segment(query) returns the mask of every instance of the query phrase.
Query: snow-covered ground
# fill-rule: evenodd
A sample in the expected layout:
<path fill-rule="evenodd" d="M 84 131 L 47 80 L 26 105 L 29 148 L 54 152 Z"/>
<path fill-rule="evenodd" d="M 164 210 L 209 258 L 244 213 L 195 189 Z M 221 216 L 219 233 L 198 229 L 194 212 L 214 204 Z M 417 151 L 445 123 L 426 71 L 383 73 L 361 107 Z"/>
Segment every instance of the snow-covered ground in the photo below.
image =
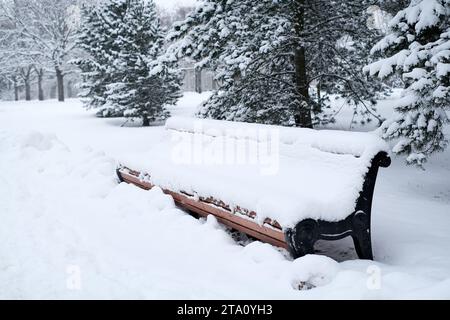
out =
<path fill-rule="evenodd" d="M 424 172 L 405 166 L 402 159 L 394 159 L 393 167 L 381 171 L 375 196 L 373 220 L 374 249 L 377 262 L 355 260 L 356 256 L 352 244 L 348 239 L 337 243 L 321 243 L 319 249 L 334 259 L 319 255 L 309 256 L 293 261 L 284 252 L 259 242 L 236 242 L 229 233 L 212 218 L 207 221 L 195 219 L 175 207 L 171 198 L 156 189 L 147 192 L 125 184 L 118 185 L 114 172 L 116 160 L 127 154 L 143 152 L 162 138 L 164 131 L 162 127 L 141 128 L 125 123 L 123 119 L 99 119 L 82 109 L 79 101 L 73 100 L 61 104 L 54 101 L 25 103 L 0 102 L 0 298 L 70 298 L 218 299 L 260 298 L 264 299 L 361 298 L 450 298 L 450 150 L 433 158 Z M 177 115 L 191 115 L 194 109 L 207 95 L 187 94 L 172 111 Z M 381 102 L 380 111 L 386 115 L 391 114 L 393 99 Z M 335 126 L 345 128 L 348 119 L 344 116 Z"/>

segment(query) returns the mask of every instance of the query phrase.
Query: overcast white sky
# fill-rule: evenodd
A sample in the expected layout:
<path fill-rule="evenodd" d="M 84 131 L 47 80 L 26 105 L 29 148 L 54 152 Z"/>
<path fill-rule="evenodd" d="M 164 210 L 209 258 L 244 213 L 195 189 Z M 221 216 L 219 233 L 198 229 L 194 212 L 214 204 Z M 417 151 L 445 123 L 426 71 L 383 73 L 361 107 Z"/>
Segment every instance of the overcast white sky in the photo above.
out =
<path fill-rule="evenodd" d="M 174 7 L 178 4 L 183 5 L 191 5 L 195 3 L 197 1 L 195 0 L 155 0 L 155 3 L 159 6 L 166 9 L 170 9 Z"/>

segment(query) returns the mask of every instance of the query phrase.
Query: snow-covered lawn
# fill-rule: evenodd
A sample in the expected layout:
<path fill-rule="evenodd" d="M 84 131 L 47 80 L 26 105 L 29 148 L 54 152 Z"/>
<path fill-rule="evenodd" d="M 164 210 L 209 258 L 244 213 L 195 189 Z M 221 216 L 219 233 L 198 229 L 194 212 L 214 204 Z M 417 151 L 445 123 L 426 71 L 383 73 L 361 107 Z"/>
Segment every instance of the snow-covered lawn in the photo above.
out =
<path fill-rule="evenodd" d="M 351 241 L 345 240 L 338 243 L 320 243 L 320 249 L 333 257 L 309 256 L 293 261 L 283 252 L 269 245 L 258 242 L 236 242 L 228 232 L 213 219 L 207 221 L 195 219 L 175 207 L 171 198 L 156 189 L 148 192 L 117 182 L 115 172 L 116 160 L 125 155 L 143 152 L 161 139 L 164 133 L 163 127 L 140 128 L 130 125 L 123 126 L 124 119 L 99 119 L 82 109 L 79 101 L 72 100 L 62 104 L 53 101 L 26 103 L 0 102 L 0 298 L 70 298 L 225 299 L 254 298 L 273 299 L 347 298 L 450 298 L 450 150 L 437 156 L 427 165 L 427 172 L 404 166 L 402 159 L 394 159 L 393 167 L 381 171 L 375 196 L 373 219 L 375 262 L 354 260 L 356 256 Z M 187 94 L 172 112 L 177 115 L 188 115 L 207 95 Z M 384 114 L 390 113 L 392 101 L 384 101 L 381 108 Z M 297 290 L 302 281 L 316 288 L 309 290 Z M 346 127 L 344 122 L 335 126 Z"/>

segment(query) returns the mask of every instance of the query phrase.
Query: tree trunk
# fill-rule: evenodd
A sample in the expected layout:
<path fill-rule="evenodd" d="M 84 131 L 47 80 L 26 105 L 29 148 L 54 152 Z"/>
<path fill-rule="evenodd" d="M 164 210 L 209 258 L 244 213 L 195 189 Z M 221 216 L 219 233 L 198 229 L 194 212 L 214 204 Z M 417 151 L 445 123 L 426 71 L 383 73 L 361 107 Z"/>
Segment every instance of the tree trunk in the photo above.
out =
<path fill-rule="evenodd" d="M 148 117 L 147 116 L 143 116 L 143 127 L 149 127 L 150 125 L 150 121 Z"/>
<path fill-rule="evenodd" d="M 63 102 L 65 101 L 64 86 L 64 76 L 62 71 L 57 67 L 56 66 L 56 71 L 57 85 L 58 97 L 58 101 Z"/>
<path fill-rule="evenodd" d="M 27 101 L 31 101 L 31 91 L 30 78 L 28 77 L 24 79 L 25 87 L 25 100 Z"/>
<path fill-rule="evenodd" d="M 31 76 L 33 68 L 33 66 L 30 66 L 26 68 L 21 68 L 20 72 L 20 76 L 22 79 L 24 83 L 25 93 L 25 99 L 26 101 L 30 101 L 31 99 Z"/>
<path fill-rule="evenodd" d="M 295 51 L 294 62 L 296 78 L 296 84 L 297 90 L 302 100 L 298 107 L 297 113 L 295 117 L 296 125 L 302 127 L 313 128 L 311 110 L 309 103 L 309 86 L 307 77 L 306 62 L 306 51 L 304 46 L 299 46 Z M 304 29 L 304 4 L 305 0 L 295 0 L 293 4 L 294 15 L 293 13 L 296 36 L 301 39 L 301 34 Z"/>
<path fill-rule="evenodd" d="M 14 91 L 15 101 L 19 101 L 19 87 L 17 81 L 16 77 L 15 79 L 14 77 Z"/>
<path fill-rule="evenodd" d="M 67 84 L 67 96 L 68 98 L 72 98 L 73 97 L 72 82 L 73 81 L 69 81 Z"/>
<path fill-rule="evenodd" d="M 196 68 L 195 71 L 195 91 L 198 93 L 202 93 L 202 70 L 200 68 Z"/>
<path fill-rule="evenodd" d="M 322 100 L 321 85 L 321 81 L 319 81 L 317 85 L 317 92 L 318 100 L 319 108 L 322 109 Z"/>
<path fill-rule="evenodd" d="M 38 77 L 38 99 L 39 101 L 43 101 L 45 100 L 44 95 L 42 84 L 43 82 L 43 75 L 44 71 L 41 69 L 37 71 Z"/>

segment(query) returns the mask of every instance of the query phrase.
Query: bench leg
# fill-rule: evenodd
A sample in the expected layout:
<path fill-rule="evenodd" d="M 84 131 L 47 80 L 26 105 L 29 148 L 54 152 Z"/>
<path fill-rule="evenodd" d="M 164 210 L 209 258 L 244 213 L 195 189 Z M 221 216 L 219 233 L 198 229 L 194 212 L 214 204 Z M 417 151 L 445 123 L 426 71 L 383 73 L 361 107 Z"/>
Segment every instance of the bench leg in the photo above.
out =
<path fill-rule="evenodd" d="M 318 241 L 319 237 L 318 225 L 316 221 L 309 219 L 301 222 L 293 229 L 286 231 L 286 238 L 290 251 L 294 258 L 298 258 L 306 255 L 315 253 L 314 248 L 314 244 Z"/>
<path fill-rule="evenodd" d="M 370 218 L 367 214 L 362 211 L 358 211 L 355 215 L 353 219 L 353 232 L 352 236 L 357 254 L 360 259 L 373 260 L 373 256 L 371 240 L 370 222 Z"/>

